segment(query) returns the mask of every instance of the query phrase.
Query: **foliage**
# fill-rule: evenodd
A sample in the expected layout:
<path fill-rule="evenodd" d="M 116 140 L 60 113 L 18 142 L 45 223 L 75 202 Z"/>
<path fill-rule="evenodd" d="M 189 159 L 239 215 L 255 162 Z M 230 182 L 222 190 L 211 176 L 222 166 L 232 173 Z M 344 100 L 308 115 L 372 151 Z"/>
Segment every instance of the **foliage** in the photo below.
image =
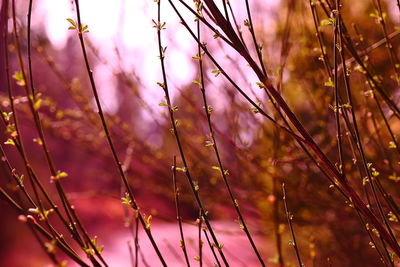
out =
<path fill-rule="evenodd" d="M 400 4 L 390 13 L 385 1 L 280 1 L 275 18 L 275 28 L 262 22 L 265 12 L 261 2 L 231 3 L 227 1 L 217 5 L 211 0 L 188 2 L 181 0 L 159 0 L 152 4 L 156 17 L 150 19 L 158 45 L 158 56 L 153 63 L 160 68 L 159 78 L 154 83 L 162 100 L 155 108 L 145 100 L 145 89 L 139 73 L 121 67 L 113 69 L 116 83 L 118 108 L 112 113 L 104 108 L 92 68 L 102 58 L 91 38 L 88 25 L 82 24 L 79 1 L 73 1 L 75 18 L 66 18 L 75 34 L 61 53 L 55 50 L 40 29 L 31 28 L 33 1 L 29 1 L 27 23 L 19 23 L 25 19 L 15 0 L 2 3 L 1 31 L 3 35 L 0 102 L 2 177 L 0 189 L 7 221 L 15 221 L 16 213 L 55 266 L 66 266 L 65 257 L 81 266 L 112 266 L 103 253 L 102 239 L 113 238 L 113 232 L 93 237 L 93 232 L 102 233 L 110 222 L 124 218 L 135 242 L 133 264 L 138 264 L 140 251 L 138 231 L 144 231 L 161 265 L 167 266 L 168 262 L 157 238 L 157 220 L 177 221 L 176 235 L 179 242 L 173 245 L 187 266 L 204 262 L 207 249 L 215 266 L 236 266 L 229 255 L 229 242 L 222 243 L 214 222 L 221 220 L 237 222 L 237 229 L 254 257 L 254 264 L 288 266 L 396 266 L 400 253 L 398 241 L 399 221 L 398 193 L 400 147 L 397 138 L 400 127 L 399 93 L 400 67 L 398 56 L 398 19 Z M 173 38 L 174 30 L 164 21 L 166 8 L 171 8 L 193 42 L 193 52 L 189 57 L 196 72 L 191 83 L 178 85 L 169 77 L 167 38 Z M 192 259 L 188 255 L 183 225 L 196 221 L 198 255 Z M 115 209 L 123 211 L 117 215 L 101 205 L 100 201 L 110 202 Z M 90 224 L 91 218 L 98 218 L 96 225 Z M 81 199 L 96 194 L 86 203 Z M 31 236 L 21 235 L 32 243 Z"/>

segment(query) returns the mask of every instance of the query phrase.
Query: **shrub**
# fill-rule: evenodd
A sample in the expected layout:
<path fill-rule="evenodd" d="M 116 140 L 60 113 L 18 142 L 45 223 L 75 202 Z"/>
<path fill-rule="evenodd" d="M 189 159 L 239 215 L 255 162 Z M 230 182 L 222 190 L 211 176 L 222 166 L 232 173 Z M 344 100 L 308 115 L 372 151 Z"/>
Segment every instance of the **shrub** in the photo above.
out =
<path fill-rule="evenodd" d="M 168 265 L 172 254 L 178 257 L 183 265 L 212 264 L 219 266 L 253 265 L 306 266 L 396 266 L 400 253 L 400 247 L 397 241 L 399 210 L 397 188 L 400 150 L 396 134 L 399 130 L 400 110 L 398 106 L 400 65 L 397 48 L 399 30 L 397 26 L 400 6 L 378 0 L 351 3 L 337 0 L 299 2 L 292 0 L 279 2 L 274 12 L 266 12 L 267 3 L 240 3 L 205 1 L 157 0 L 149 6 L 153 12 L 152 24 L 157 55 L 152 62 L 159 70 L 153 93 L 144 80 L 149 79 L 137 64 L 133 69 L 125 66 L 128 55 L 118 48 L 107 52 L 117 62 L 108 62 L 109 58 L 91 37 L 91 25 L 87 25 L 78 0 L 71 2 L 75 17 L 67 18 L 71 35 L 66 47 L 60 50 L 52 46 L 42 28 L 30 25 L 37 19 L 32 0 L 25 4 L 4 0 L 1 11 L 2 52 L 1 85 L 2 140 L 1 145 L 2 168 L 1 197 L 7 205 L 2 207 L 7 222 L 18 220 L 26 225 L 39 246 L 55 266 L 64 266 L 70 261 L 82 266 L 113 266 L 101 243 L 111 243 L 119 237 L 111 227 L 120 227 L 122 219 L 132 235 L 127 247 L 131 257 L 124 260 L 125 265 Z M 195 74 L 192 82 L 180 84 L 173 70 L 179 63 L 173 61 L 174 32 L 183 29 L 191 48 L 191 67 Z M 177 221 L 175 239 L 165 243 L 160 239 L 164 224 L 160 221 Z M 24 243 L 33 241 L 29 234 L 22 231 L 14 241 L 7 253 L 24 250 Z M 225 221 L 235 222 L 234 241 L 221 242 L 228 239 L 220 229 Z M 177 29 L 164 22 L 167 16 L 181 22 Z M 154 92 L 161 101 L 157 106 L 149 99 Z M 97 73 L 107 74 L 112 80 L 102 79 Z M 18 264 L 7 257 L 3 264 Z M 190 246 L 195 246 L 195 257 L 191 257 Z M 144 252 L 154 250 L 154 259 Z M 196 240 L 187 237 L 195 232 Z M 23 228 L 19 223 L 12 231 Z M 20 16 L 27 9 L 27 18 Z M 2 235 L 8 236 L 3 226 Z"/>

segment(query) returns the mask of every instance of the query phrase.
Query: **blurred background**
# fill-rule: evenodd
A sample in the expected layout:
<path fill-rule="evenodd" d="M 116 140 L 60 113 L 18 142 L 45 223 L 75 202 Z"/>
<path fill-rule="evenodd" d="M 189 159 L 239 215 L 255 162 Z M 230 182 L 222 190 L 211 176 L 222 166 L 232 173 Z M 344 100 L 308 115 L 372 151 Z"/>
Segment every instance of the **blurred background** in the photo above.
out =
<path fill-rule="evenodd" d="M 294 225 L 299 248 L 306 266 L 357 266 L 381 266 L 380 261 L 352 208 L 348 206 L 293 139 L 251 109 L 250 105 L 223 77 L 212 72 L 216 68 L 207 57 L 204 61 L 207 98 L 213 109 L 212 120 L 223 164 L 229 171 L 229 181 L 261 253 L 270 266 L 279 266 L 278 256 L 280 252 L 286 266 L 295 266 L 295 258 L 283 204 L 281 184 L 285 181 L 289 208 L 294 217 Z M 182 166 L 166 108 L 158 103 L 165 101 L 163 91 L 156 83 L 162 80 L 156 33 L 152 21 L 157 16 L 157 5 L 152 1 L 117 0 L 80 0 L 82 21 L 90 30 L 85 35 L 89 56 L 100 97 L 118 154 L 123 162 L 141 211 L 153 217 L 152 232 L 171 266 L 184 266 L 176 217 L 171 169 L 174 155 L 178 156 L 178 167 Z M 131 228 L 132 215 L 121 204 L 121 183 L 98 116 L 76 31 L 69 29 L 67 18 L 75 19 L 75 9 L 71 0 L 42 0 L 33 2 L 32 27 L 32 62 L 36 88 L 42 95 L 40 114 L 51 154 L 58 169 L 69 173 L 63 184 L 68 196 L 91 236 L 97 235 L 99 244 L 105 246 L 103 254 L 111 266 L 130 266 L 128 242 L 133 243 Z M 338 162 L 333 88 L 324 85 L 328 79 L 323 64 L 309 1 L 250 1 L 254 26 L 269 75 L 305 127 L 333 162 Z M 193 81 L 198 79 L 197 46 L 166 1 L 162 1 L 162 8 L 166 29 L 163 33 L 164 46 L 168 47 L 166 54 L 166 66 L 172 101 L 178 107 L 179 131 L 191 171 L 200 188 L 200 195 L 233 266 L 258 266 L 258 262 L 239 224 L 222 179 L 212 167 L 217 165 L 215 154 L 207 144 L 209 132 L 201 92 Z M 352 87 L 356 113 L 368 160 L 379 170 L 381 182 L 394 199 L 398 199 L 399 154 L 390 145 L 390 135 L 377 107 L 368 95 L 370 90 L 356 64 L 350 64 Z M 50 261 L 26 226 L 17 219 L 19 214 L 4 201 L 0 201 L 0 266 L 51 266 Z M 256 84 L 257 79 L 238 54 L 202 25 L 202 35 L 210 51 L 242 89 L 273 116 L 278 117 L 269 99 Z M 342 14 L 351 36 L 361 52 L 385 38 L 376 20 L 374 1 L 343 1 Z M 40 146 L 23 88 L 13 82 L 22 135 L 29 160 L 48 191 L 57 199 L 43 151 Z M 197 228 L 195 223 L 199 212 L 185 176 L 178 171 L 177 181 L 181 191 L 181 208 L 190 259 L 197 256 Z M 375 46 L 368 52 L 367 64 L 381 81 L 387 93 L 398 103 L 400 91 L 385 43 Z M 399 40 L 397 36 L 400 13 L 395 1 L 382 1 L 388 33 L 393 33 L 392 44 L 397 54 Z M 26 60 L 28 1 L 16 1 L 17 22 L 20 30 L 21 49 Z M 16 51 L 12 38 L 12 20 L 4 20 L 5 4 L 2 0 L 2 36 L 8 23 L 10 66 L 11 75 L 19 70 Z M 347 143 L 344 153 L 349 162 L 347 166 L 349 178 L 362 195 L 362 179 L 357 171 L 357 158 L 353 158 L 351 146 Z M 244 39 L 251 47 L 251 36 L 243 21 L 247 19 L 244 3 L 230 2 Z M 5 111 L 10 109 L 6 87 L 4 53 L 0 55 L 0 104 Z M 143 257 L 149 266 L 158 266 L 158 261 L 143 231 L 139 235 Z M 14 146 L 4 146 L 7 157 L 19 173 L 24 173 L 23 163 Z M 326 40 L 328 57 L 332 56 L 333 28 L 322 24 L 317 26 Z M 18 189 L 7 178 L 5 165 L 0 167 L 1 185 L 11 194 Z M 399 120 L 388 119 L 395 134 L 400 130 Z M 211 254 L 205 245 L 205 266 L 212 266 Z M 321 21 L 327 17 L 318 2 L 314 1 Z M 195 28 L 192 14 L 182 9 L 191 26 Z M 1 143 L 6 141 L 5 125 L 1 123 Z M 391 111 L 383 104 L 383 114 L 392 119 Z"/>

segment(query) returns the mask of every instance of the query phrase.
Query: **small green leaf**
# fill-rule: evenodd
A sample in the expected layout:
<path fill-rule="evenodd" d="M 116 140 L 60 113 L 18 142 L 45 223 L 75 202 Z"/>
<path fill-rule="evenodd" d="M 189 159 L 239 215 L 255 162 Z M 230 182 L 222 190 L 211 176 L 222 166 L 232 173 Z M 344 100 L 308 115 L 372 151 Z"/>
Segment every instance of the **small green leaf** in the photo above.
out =
<path fill-rule="evenodd" d="M 71 26 L 67 29 L 72 30 L 73 30 L 77 29 L 77 25 L 75 21 L 73 19 L 69 18 L 67 18 L 67 21 L 70 22 Z"/>
<path fill-rule="evenodd" d="M 333 18 L 327 18 L 329 19 L 325 19 L 320 22 L 320 26 L 324 26 L 333 25 L 335 23 L 335 19 Z"/>
<path fill-rule="evenodd" d="M 222 36 L 221 35 L 217 30 L 216 30 L 214 34 L 213 33 L 213 38 L 216 39 Z"/>
<path fill-rule="evenodd" d="M 398 219 L 396 215 L 391 211 L 388 213 L 389 221 L 395 222 L 398 222 Z"/>
<path fill-rule="evenodd" d="M 377 237 L 380 237 L 380 235 L 379 231 L 375 228 L 373 228 L 372 231 Z"/>
<path fill-rule="evenodd" d="M 201 77 L 198 77 L 198 79 L 191 82 L 194 84 L 197 84 L 201 89 L 202 87 L 202 81 Z"/>
<path fill-rule="evenodd" d="M 36 100 L 33 106 L 36 111 L 40 109 L 42 102 L 42 101 L 40 98 Z"/>
<path fill-rule="evenodd" d="M 208 105 L 207 109 L 207 113 L 210 115 L 212 114 L 213 110 L 214 110 L 212 106 Z"/>
<path fill-rule="evenodd" d="M 212 73 L 213 73 L 216 78 L 221 72 L 220 70 L 219 70 L 213 70 Z"/>
<path fill-rule="evenodd" d="M 47 218 L 50 213 L 54 212 L 54 210 L 53 209 L 45 210 L 41 211 L 39 207 L 35 208 L 30 208 L 27 210 L 31 213 L 36 214 L 40 217 L 40 220 L 44 220 L 47 219 Z"/>
<path fill-rule="evenodd" d="M 218 171 L 221 171 L 220 167 L 216 166 L 212 166 L 211 168 Z"/>
<path fill-rule="evenodd" d="M 329 77 L 328 81 L 324 83 L 325 86 L 330 87 L 334 87 L 334 84 L 331 78 Z"/>
<path fill-rule="evenodd" d="M 400 181 L 400 177 L 396 175 L 398 174 L 394 173 L 393 174 L 389 176 L 389 180 L 394 180 L 392 181 L 399 182 Z"/>
<path fill-rule="evenodd" d="M 146 221 L 146 229 L 150 229 L 151 227 L 151 223 L 152 215 L 150 215 L 146 218 L 145 223 Z"/>
<path fill-rule="evenodd" d="M 197 54 L 195 55 L 197 56 L 193 56 L 192 59 L 199 60 L 202 58 Z"/>
<path fill-rule="evenodd" d="M 40 212 L 39 208 L 30 208 L 27 210 L 31 213 L 35 214 L 39 214 Z"/>
<path fill-rule="evenodd" d="M 13 139 L 9 138 L 5 143 L 4 141 L 4 144 L 9 145 L 15 146 L 15 143 Z"/>
<path fill-rule="evenodd" d="M 181 168 L 179 167 L 174 168 L 178 171 L 186 172 L 188 170 L 184 167 Z"/>
<path fill-rule="evenodd" d="M 12 137 L 16 137 L 17 136 L 16 127 L 14 123 L 9 123 L 11 124 L 8 124 L 6 128 L 6 132 L 12 136 Z"/>
<path fill-rule="evenodd" d="M 15 81 L 16 80 L 18 85 L 21 86 L 25 86 L 26 84 L 23 74 L 21 71 L 18 71 L 17 73 L 16 71 L 12 77 Z"/>
<path fill-rule="evenodd" d="M 379 15 L 377 11 L 375 12 L 377 13 L 370 13 L 369 16 L 373 18 L 375 18 L 379 17 Z"/>
<path fill-rule="evenodd" d="M 94 255 L 95 253 L 95 251 L 91 248 L 87 248 L 89 249 L 85 249 L 85 253 L 88 255 Z"/>
<path fill-rule="evenodd" d="M 125 197 L 123 197 L 121 198 L 123 206 L 124 205 L 130 206 L 132 205 L 132 201 L 129 194 L 126 192 L 125 193 Z"/>
<path fill-rule="evenodd" d="M 68 177 L 68 174 L 65 172 L 58 171 L 57 176 L 60 178 L 64 178 Z"/>
<path fill-rule="evenodd" d="M 256 83 L 259 87 L 259 88 L 263 89 L 261 88 L 266 88 L 265 84 L 261 82 L 256 82 Z"/>
<path fill-rule="evenodd" d="M 19 176 L 17 174 L 16 176 L 18 180 L 21 184 L 23 184 L 24 176 L 23 174 Z"/>
<path fill-rule="evenodd" d="M 161 82 L 157 82 L 157 86 L 158 84 L 161 88 L 165 89 L 165 84 Z"/>
<path fill-rule="evenodd" d="M 51 176 L 50 179 L 52 181 L 59 181 L 61 179 L 68 177 L 68 174 L 65 172 L 58 170 L 56 176 Z"/>
<path fill-rule="evenodd" d="M 214 144 L 214 142 L 209 140 L 206 140 L 205 142 L 205 146 L 208 147 L 209 146 L 213 146 Z"/>
<path fill-rule="evenodd" d="M 96 235 L 92 240 L 91 238 L 92 243 L 96 249 L 98 253 L 100 253 L 104 250 L 104 246 L 98 246 L 97 237 Z"/>
<path fill-rule="evenodd" d="M 397 147 L 395 143 L 396 142 L 390 141 L 389 144 L 389 148 L 394 149 L 398 148 Z"/>
<path fill-rule="evenodd" d="M 194 190 L 197 191 L 199 191 L 199 186 L 198 181 L 193 181 Z"/>
<path fill-rule="evenodd" d="M 367 176 L 362 179 L 363 186 L 365 186 L 369 181 L 368 177 Z"/>
<path fill-rule="evenodd" d="M 374 249 L 375 247 L 374 243 L 371 241 L 370 243 L 369 241 L 369 245 L 372 246 L 370 247 Z"/>
<path fill-rule="evenodd" d="M 379 176 L 380 173 L 378 171 L 374 170 L 372 173 L 373 176 L 375 177 Z"/>
<path fill-rule="evenodd" d="M 260 113 L 259 112 L 259 110 L 255 107 L 250 107 L 250 111 L 254 114 Z"/>
<path fill-rule="evenodd" d="M 88 25 L 82 26 L 81 24 L 80 31 L 82 33 L 87 33 L 90 31 L 88 29 Z"/>
<path fill-rule="evenodd" d="M 11 112 L 8 113 L 4 112 L 3 111 L 2 115 L 6 122 L 9 122 L 11 118 L 13 113 Z"/>
<path fill-rule="evenodd" d="M 340 105 L 341 108 L 346 108 L 350 109 L 353 107 L 348 103 Z"/>
<path fill-rule="evenodd" d="M 152 20 L 153 24 L 153 28 L 155 28 L 159 31 L 166 29 L 166 22 L 161 23 L 160 21 L 155 21 L 153 18 Z"/>
<path fill-rule="evenodd" d="M 250 111 L 255 114 L 259 113 L 259 108 L 255 107 L 255 106 L 251 107 L 250 106 Z M 259 107 L 261 107 L 261 102 L 258 102 L 257 105 Z"/>
<path fill-rule="evenodd" d="M 97 247 L 97 251 L 100 253 L 102 253 L 104 249 L 104 248 L 103 244 L 102 246 Z"/>
<path fill-rule="evenodd" d="M 42 140 L 39 138 L 33 138 L 33 142 L 37 143 L 39 146 L 42 146 L 43 144 Z"/>

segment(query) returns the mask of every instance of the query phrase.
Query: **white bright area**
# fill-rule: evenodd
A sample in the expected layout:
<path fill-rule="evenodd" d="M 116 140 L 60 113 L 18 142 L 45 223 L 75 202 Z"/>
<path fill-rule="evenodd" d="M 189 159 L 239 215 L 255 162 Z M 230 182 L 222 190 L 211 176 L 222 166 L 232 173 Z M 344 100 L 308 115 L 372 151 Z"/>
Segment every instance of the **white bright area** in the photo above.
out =
<path fill-rule="evenodd" d="M 157 12 L 157 6 L 155 2 L 150 0 L 80 0 L 82 24 L 87 25 L 90 32 L 86 34 L 99 50 L 100 54 L 110 65 L 104 66 L 100 63 L 93 67 L 96 81 L 106 110 L 111 113 L 116 110 L 114 79 L 113 72 L 109 69 L 122 64 L 123 69 L 135 71 L 141 79 L 146 88 L 146 93 L 142 96 L 152 107 L 156 107 L 159 102 L 163 99 L 163 95 L 156 83 L 161 80 L 160 65 L 158 57 L 158 49 L 156 31 L 153 27 L 152 19 L 156 20 Z M 189 84 L 197 78 L 197 71 L 191 57 L 195 55 L 197 50 L 196 44 L 184 27 L 180 24 L 177 16 L 166 0 L 162 4 L 162 22 L 166 21 L 167 29 L 163 33 L 163 46 L 167 46 L 166 66 L 168 70 L 168 77 L 172 85 L 178 85 Z M 67 29 L 70 25 L 66 18 L 76 19 L 74 1 L 68 0 L 44 0 L 37 2 L 32 21 L 33 26 L 40 24 L 45 27 L 46 32 L 53 46 L 60 50 L 64 48 L 69 37 L 76 33 Z M 244 3 L 239 3 L 232 2 L 233 9 L 239 14 L 238 24 L 242 24 L 245 10 Z M 269 1 L 263 3 L 263 9 L 272 10 L 279 5 L 279 1 Z M 194 16 L 187 11 L 181 9 L 183 16 L 194 26 Z M 274 26 L 274 20 L 263 17 L 263 23 L 270 28 Z M 122 56 L 122 62 L 116 58 L 115 47 L 119 50 Z M 176 0 L 177 6 L 181 6 Z M 173 96 L 175 90 L 171 90 Z M 247 66 L 243 65 L 245 71 Z"/>
<path fill-rule="evenodd" d="M 133 70 L 139 75 L 146 88 L 146 93 L 141 96 L 153 106 L 157 106 L 162 98 L 162 92 L 155 82 L 161 81 L 156 31 L 153 27 L 152 19 L 156 18 L 157 5 L 152 1 L 133 1 L 121 0 L 117 1 L 97 0 L 80 1 L 82 24 L 87 25 L 90 32 L 86 34 L 99 50 L 100 55 L 108 64 L 97 63 L 93 68 L 97 85 L 106 110 L 111 113 L 116 110 L 118 104 L 115 100 L 114 76 L 112 69 L 121 64 L 124 69 Z M 163 19 L 167 24 L 167 28 L 173 32 L 173 41 L 164 37 L 163 46 L 168 46 L 167 68 L 169 69 L 169 78 L 178 84 L 190 83 L 194 76 L 194 68 L 190 61 L 193 53 L 193 43 L 184 29 L 170 8 L 163 8 Z M 43 24 L 47 34 L 53 46 L 58 49 L 63 49 L 67 43 L 68 38 L 77 33 L 68 30 L 70 23 L 65 19 L 69 18 L 76 20 L 75 6 L 71 0 L 45 0 L 38 2 L 33 20 L 33 28 L 37 22 Z M 121 54 L 122 62 L 117 59 L 115 51 L 116 47 Z M 172 41 L 173 45 L 169 45 Z"/>

